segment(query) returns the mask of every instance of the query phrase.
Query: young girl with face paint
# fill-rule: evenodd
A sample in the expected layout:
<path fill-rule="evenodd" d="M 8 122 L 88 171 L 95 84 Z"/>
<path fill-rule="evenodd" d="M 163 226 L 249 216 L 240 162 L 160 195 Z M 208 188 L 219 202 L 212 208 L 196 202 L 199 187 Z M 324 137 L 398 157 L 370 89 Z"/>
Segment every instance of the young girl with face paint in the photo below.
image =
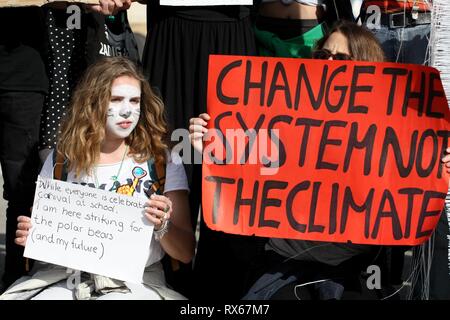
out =
<path fill-rule="evenodd" d="M 89 68 L 73 95 L 69 114 L 63 126 L 56 151 L 66 159 L 68 171 L 67 181 L 132 196 L 146 196 L 150 194 L 145 210 L 145 216 L 154 226 L 154 235 L 150 245 L 151 249 L 143 279 L 144 284 L 137 285 L 108 278 L 81 273 L 81 284 L 72 289 L 68 288 L 66 276 L 61 281 L 61 274 L 66 272 L 65 268 L 45 265 L 46 272 L 50 272 L 52 281 L 37 278 L 38 273 L 30 280 L 19 279 L 22 288 L 19 294 L 13 285 L 1 298 L 64 299 L 182 299 L 183 296 L 167 288 L 160 261 L 165 253 L 176 259 L 186 263 L 190 262 L 194 254 L 195 240 L 191 226 L 187 193 L 188 189 L 186 177 L 181 161 L 169 153 L 163 138 L 166 133 L 162 102 L 153 92 L 142 75 L 131 62 L 123 58 L 108 58 L 97 63 Z M 149 159 L 166 164 L 166 181 L 163 195 L 152 194 L 152 184 L 148 164 Z M 20 216 L 18 226 L 16 243 L 24 246 L 32 223 L 29 217 Z M 53 157 L 51 153 L 44 165 L 40 175 L 46 178 L 53 178 Z M 35 287 L 38 280 L 46 289 L 36 295 L 29 291 L 22 289 Z M 33 269 L 40 269 L 38 262 Z M 87 290 L 90 284 L 92 290 Z"/>

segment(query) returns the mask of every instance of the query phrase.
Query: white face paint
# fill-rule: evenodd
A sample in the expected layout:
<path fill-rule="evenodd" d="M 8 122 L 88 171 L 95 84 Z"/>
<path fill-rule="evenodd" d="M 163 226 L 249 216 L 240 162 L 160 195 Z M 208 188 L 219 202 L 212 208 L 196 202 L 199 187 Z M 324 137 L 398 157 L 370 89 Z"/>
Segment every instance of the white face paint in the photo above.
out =
<path fill-rule="evenodd" d="M 111 91 L 111 100 L 108 108 L 106 124 L 106 135 L 115 138 L 125 138 L 129 136 L 136 126 L 138 122 L 140 114 L 140 101 L 141 91 L 140 86 L 128 84 L 119 84 L 117 85 L 113 85 Z"/>

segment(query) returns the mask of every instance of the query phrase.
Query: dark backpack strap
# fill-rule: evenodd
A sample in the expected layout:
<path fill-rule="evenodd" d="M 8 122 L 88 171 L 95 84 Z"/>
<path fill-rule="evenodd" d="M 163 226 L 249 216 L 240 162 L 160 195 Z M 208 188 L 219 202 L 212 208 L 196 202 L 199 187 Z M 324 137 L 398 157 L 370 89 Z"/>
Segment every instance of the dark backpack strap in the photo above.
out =
<path fill-rule="evenodd" d="M 166 166 L 165 162 L 159 162 L 155 164 L 156 172 L 156 174 L 158 178 L 159 187 L 162 193 L 164 193 L 165 188 L 166 174 Z"/>
<path fill-rule="evenodd" d="M 53 152 L 53 179 L 57 180 L 66 181 L 67 181 L 68 170 L 67 169 L 67 164 L 63 156 L 57 152 L 56 148 Z"/>
<path fill-rule="evenodd" d="M 165 161 L 159 161 L 157 164 L 153 159 L 149 159 L 147 163 L 150 174 L 151 180 L 152 178 L 153 183 L 148 192 L 146 196 L 150 196 L 153 192 L 154 193 L 162 195 L 164 191 L 166 176 L 166 165 Z M 180 269 L 180 262 L 177 260 L 167 255 L 163 260 L 163 264 L 166 270 L 169 268 L 168 264 L 170 263 L 170 271 L 174 272 Z M 166 271 L 167 276 L 171 277 L 169 276 Z"/>
<path fill-rule="evenodd" d="M 153 183 L 148 192 L 147 196 L 149 196 L 153 193 L 160 194 L 161 196 L 164 192 L 164 190 L 166 175 L 165 162 L 161 162 L 155 163 L 156 162 L 152 159 L 151 159 L 147 161 L 147 162 L 149 173 Z"/>

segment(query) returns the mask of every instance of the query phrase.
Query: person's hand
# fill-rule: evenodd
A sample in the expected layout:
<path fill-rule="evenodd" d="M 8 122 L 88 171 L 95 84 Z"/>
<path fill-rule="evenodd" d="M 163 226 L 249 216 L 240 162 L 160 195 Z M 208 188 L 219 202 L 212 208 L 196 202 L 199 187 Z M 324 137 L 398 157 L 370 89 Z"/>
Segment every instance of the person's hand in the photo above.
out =
<path fill-rule="evenodd" d="M 170 219 L 172 212 L 172 202 L 168 197 L 160 195 L 152 194 L 148 200 L 145 206 L 145 214 L 148 220 L 154 224 L 155 230 L 159 230 L 163 225 L 165 221 Z"/>
<path fill-rule="evenodd" d="M 15 242 L 16 244 L 21 246 L 25 246 L 29 232 L 28 230 L 32 227 L 31 220 L 31 218 L 26 216 L 19 216 L 17 220 L 18 222 L 17 226 Z"/>
<path fill-rule="evenodd" d="M 447 153 L 442 159 L 442 161 L 444 164 L 446 168 L 448 174 L 449 172 L 450 174 L 450 147 L 446 149 L 446 153 Z"/>
<path fill-rule="evenodd" d="M 99 4 L 97 5 L 87 5 L 87 8 L 92 11 L 104 14 L 105 15 L 114 15 L 118 13 L 120 11 L 129 9 L 131 5 L 132 0 L 99 0 Z"/>
<path fill-rule="evenodd" d="M 203 147 L 203 139 L 204 135 L 208 132 L 207 125 L 207 121 L 211 120 L 210 119 L 210 116 L 206 113 L 202 113 L 196 118 L 191 118 L 190 120 L 189 131 L 189 138 L 191 143 L 195 150 L 201 153 L 202 153 Z"/>

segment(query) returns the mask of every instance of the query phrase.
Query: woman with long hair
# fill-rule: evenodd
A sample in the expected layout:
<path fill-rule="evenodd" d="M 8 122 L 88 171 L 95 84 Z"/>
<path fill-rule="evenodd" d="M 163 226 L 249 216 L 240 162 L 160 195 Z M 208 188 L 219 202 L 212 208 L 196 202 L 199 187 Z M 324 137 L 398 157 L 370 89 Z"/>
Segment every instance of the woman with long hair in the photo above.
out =
<path fill-rule="evenodd" d="M 312 298 L 323 299 L 340 299 L 345 289 L 352 285 L 353 281 L 359 282 L 359 273 L 369 265 L 378 263 L 383 256 L 380 246 L 365 245 L 349 243 L 339 243 L 273 238 L 265 245 L 265 251 L 261 256 L 254 260 L 251 270 L 242 270 L 249 274 L 249 290 L 243 299 L 308 299 Z M 312 58 L 327 60 L 383 62 L 384 56 L 383 51 L 378 41 L 370 31 L 351 22 L 339 21 L 330 31 L 327 35 L 318 41 L 312 54 Z M 203 147 L 203 137 L 208 133 L 207 124 L 211 119 L 209 115 L 205 113 L 190 120 L 190 137 L 193 145 L 200 153 Z M 450 156 L 443 158 L 449 172 Z"/>
<path fill-rule="evenodd" d="M 102 277 L 102 288 L 94 287 L 95 299 L 159 299 L 184 298 L 165 285 L 164 273 L 160 262 L 165 253 L 173 258 L 186 263 L 190 262 L 194 254 L 195 240 L 191 226 L 187 193 L 188 187 L 183 165 L 170 155 L 164 139 L 166 131 L 162 102 L 153 92 L 143 76 L 133 63 L 124 58 L 109 58 L 102 60 L 90 67 L 74 92 L 67 119 L 63 124 L 55 155 L 49 155 L 41 171 L 41 176 L 45 178 L 54 178 L 54 166 L 58 163 L 58 159 L 63 159 L 66 168 L 66 181 L 137 197 L 150 196 L 146 203 L 144 215 L 154 226 L 154 231 L 142 284 L 135 284 Z M 47 288 L 32 298 L 37 299 L 67 299 L 80 298 L 79 288 L 70 289 L 64 279 L 53 283 L 46 283 Z M 22 216 L 19 219 L 16 243 L 24 246 L 32 224 L 30 218 Z M 152 180 L 152 170 L 161 166 L 165 167 L 165 181 L 163 194 L 156 194 L 159 181 Z M 96 275 L 82 274 L 88 283 L 99 283 Z M 16 291 L 13 286 L 4 294 L 13 297 Z M 128 182 L 139 179 L 140 189 Z M 61 267 L 45 266 L 57 272 Z M 94 297 L 94 293 L 88 293 L 87 298 Z M 150 159 L 154 164 L 153 168 L 148 165 Z M 37 280 L 34 276 L 29 281 Z M 26 282 L 19 285 L 23 288 Z"/>

